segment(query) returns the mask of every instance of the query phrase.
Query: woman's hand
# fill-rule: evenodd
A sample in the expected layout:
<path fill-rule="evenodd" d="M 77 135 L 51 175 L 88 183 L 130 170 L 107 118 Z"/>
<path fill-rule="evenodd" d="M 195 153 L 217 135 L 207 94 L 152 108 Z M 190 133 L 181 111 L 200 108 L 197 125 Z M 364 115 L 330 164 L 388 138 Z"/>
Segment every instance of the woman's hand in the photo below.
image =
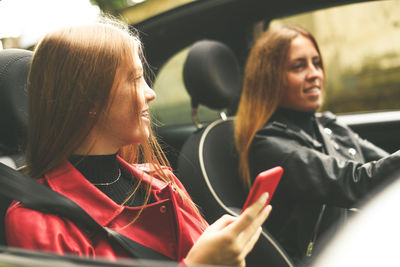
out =
<path fill-rule="evenodd" d="M 205 232 L 200 237 L 189 252 L 185 260 L 185 264 L 201 264 L 239 266 L 245 266 L 245 258 L 254 246 L 260 235 L 261 231 L 261 226 L 268 216 L 271 210 L 271 206 L 264 207 L 269 193 L 264 193 L 255 203 L 250 206 L 238 217 L 234 217 L 227 215 L 223 216 L 207 228 Z"/>

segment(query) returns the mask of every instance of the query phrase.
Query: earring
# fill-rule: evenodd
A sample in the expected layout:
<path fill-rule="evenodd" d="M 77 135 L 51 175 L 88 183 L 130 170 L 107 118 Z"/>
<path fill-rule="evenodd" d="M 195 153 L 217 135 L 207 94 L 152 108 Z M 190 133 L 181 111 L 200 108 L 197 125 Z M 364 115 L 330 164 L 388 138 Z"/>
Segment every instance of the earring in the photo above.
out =
<path fill-rule="evenodd" d="M 96 117 L 97 113 L 96 111 L 89 111 L 89 116 L 93 118 Z"/>

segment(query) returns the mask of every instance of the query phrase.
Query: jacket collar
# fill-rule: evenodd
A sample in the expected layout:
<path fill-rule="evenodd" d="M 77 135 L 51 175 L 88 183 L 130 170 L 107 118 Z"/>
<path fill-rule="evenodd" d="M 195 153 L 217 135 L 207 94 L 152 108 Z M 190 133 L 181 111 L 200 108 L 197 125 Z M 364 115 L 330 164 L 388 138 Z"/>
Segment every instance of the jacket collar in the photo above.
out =
<path fill-rule="evenodd" d="M 100 190 L 92 184 L 69 162 L 65 161 L 62 165 L 45 175 L 44 177 L 50 188 L 59 193 L 67 197 L 73 201 L 86 211 L 92 218 L 96 220 L 99 224 L 104 225 L 111 219 L 119 214 L 125 209 L 140 209 L 140 207 L 128 207 L 119 205 L 112 200 Z M 133 179 L 142 179 L 143 183 L 152 183 L 152 194 L 156 197 L 158 192 L 162 191 L 167 185 L 166 183 L 156 178 L 154 178 L 148 174 L 149 170 L 146 165 L 132 165 L 123 160 L 122 158 L 118 157 L 121 168 L 130 173 Z"/>
<path fill-rule="evenodd" d="M 267 131 L 276 131 L 276 130 L 280 133 L 285 132 L 292 137 L 302 142 L 312 146 L 318 150 L 325 149 L 327 154 L 334 155 L 336 151 L 332 144 L 332 130 L 325 128 L 336 121 L 336 116 L 330 112 L 316 113 L 315 117 L 318 122 L 318 129 L 321 135 L 322 143 L 317 140 L 311 136 L 300 127 L 293 122 L 293 120 L 289 119 L 287 115 L 290 114 L 287 111 L 279 109 L 274 115 L 264 128 Z"/>
<path fill-rule="evenodd" d="M 311 146 L 319 150 L 323 148 L 323 144 L 316 139 L 311 136 L 305 131 L 299 127 L 292 123 L 275 120 L 276 121 L 271 121 L 267 123 L 264 127 L 259 130 L 259 133 L 263 135 L 267 134 L 268 135 L 276 135 L 280 136 L 282 133 L 289 136 L 294 139 L 309 146 Z"/>

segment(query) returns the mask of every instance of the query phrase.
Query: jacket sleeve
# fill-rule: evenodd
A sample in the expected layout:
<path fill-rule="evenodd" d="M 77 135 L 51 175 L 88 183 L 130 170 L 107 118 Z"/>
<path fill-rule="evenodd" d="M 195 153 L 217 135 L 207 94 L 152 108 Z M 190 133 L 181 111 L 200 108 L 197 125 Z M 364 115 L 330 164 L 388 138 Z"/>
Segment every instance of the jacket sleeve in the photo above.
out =
<path fill-rule="evenodd" d="M 286 195 L 294 201 L 297 199 L 319 201 L 323 203 L 329 204 L 341 207 L 350 207 L 367 194 L 384 182 L 396 179 L 400 176 L 400 151 L 394 153 L 376 161 L 371 161 L 364 164 L 350 160 L 343 160 L 330 156 L 308 147 L 300 145 L 296 140 L 279 136 L 266 136 L 257 134 L 255 138 L 250 151 L 249 158 L 253 177 L 260 172 L 278 165 L 282 166 L 284 170 L 284 174 L 278 187 L 277 193 Z"/>
<path fill-rule="evenodd" d="M 95 252 L 87 233 L 83 232 L 79 229 L 70 221 L 51 214 L 47 214 L 26 208 L 20 204 L 14 203 L 7 211 L 5 219 L 7 242 L 9 246 L 56 253 L 61 255 L 68 254 L 76 254 L 82 256 L 88 256 L 95 257 Z"/>
<path fill-rule="evenodd" d="M 347 125 L 340 122 L 336 120 L 336 116 L 332 114 L 331 114 L 335 119 L 333 122 L 333 126 L 335 129 L 335 131 L 339 131 L 341 135 L 353 140 L 353 143 L 357 145 L 361 151 L 362 155 L 366 163 L 367 162 L 378 160 L 389 155 L 389 153 L 381 148 L 373 144 L 367 140 L 362 138 Z"/>
<path fill-rule="evenodd" d="M 357 135 L 359 134 L 354 133 L 361 150 L 366 161 L 367 162 L 378 160 L 384 157 L 386 157 L 390 154 L 388 152 L 379 147 L 378 147 L 367 140 L 363 139 L 362 138 Z"/>

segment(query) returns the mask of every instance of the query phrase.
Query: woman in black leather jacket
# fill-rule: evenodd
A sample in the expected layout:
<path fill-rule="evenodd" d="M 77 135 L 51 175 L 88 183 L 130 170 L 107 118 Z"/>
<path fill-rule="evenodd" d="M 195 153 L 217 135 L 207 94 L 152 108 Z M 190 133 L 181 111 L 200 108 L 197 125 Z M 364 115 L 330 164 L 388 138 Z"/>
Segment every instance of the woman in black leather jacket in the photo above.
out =
<path fill-rule="evenodd" d="M 281 243 L 294 260 L 299 262 L 306 256 L 311 256 L 314 244 L 328 228 L 332 231 L 345 221 L 349 208 L 355 207 L 357 201 L 364 197 L 381 183 L 400 177 L 400 151 L 391 155 L 367 141 L 362 139 L 347 126 L 338 122 L 332 113 L 315 114 L 322 104 L 324 91 L 325 75 L 322 60 L 318 46 L 313 36 L 303 28 L 291 26 L 268 30 L 259 37 L 252 49 L 246 64 L 243 89 L 235 124 L 235 141 L 239 156 L 239 170 L 244 183 L 249 187 L 258 173 L 278 165 L 284 167 L 284 174 L 271 202 L 274 210 L 265 226 Z"/>

